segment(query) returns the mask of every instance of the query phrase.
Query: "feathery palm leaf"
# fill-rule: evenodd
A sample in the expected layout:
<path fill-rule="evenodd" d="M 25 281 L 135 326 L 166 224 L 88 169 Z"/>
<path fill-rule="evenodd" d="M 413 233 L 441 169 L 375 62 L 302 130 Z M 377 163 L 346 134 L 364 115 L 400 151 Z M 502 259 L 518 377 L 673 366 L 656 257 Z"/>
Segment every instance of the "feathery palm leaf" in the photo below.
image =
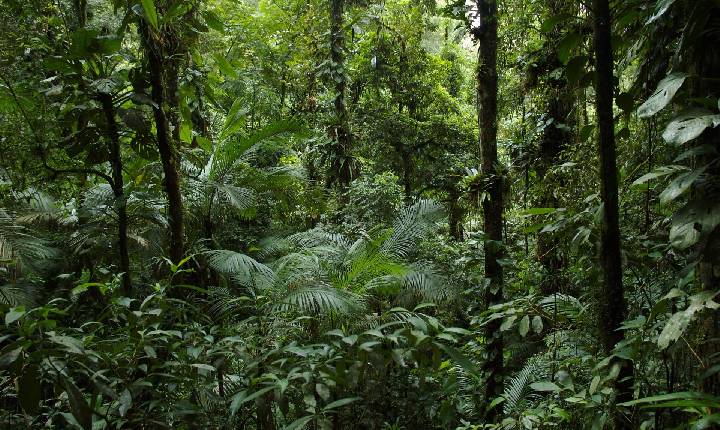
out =
<path fill-rule="evenodd" d="M 229 250 L 212 250 L 206 252 L 209 266 L 221 273 L 228 275 L 237 282 L 243 285 L 255 286 L 265 288 L 271 285 L 275 282 L 275 273 L 267 266 L 244 254 Z"/>
<path fill-rule="evenodd" d="M 298 310 L 304 314 L 333 314 L 348 315 L 362 307 L 362 299 L 358 296 L 349 292 L 343 291 L 336 289 L 331 286 L 309 286 L 292 291 L 286 296 L 285 296 L 280 304 L 276 305 L 276 309 L 281 311 Z"/>

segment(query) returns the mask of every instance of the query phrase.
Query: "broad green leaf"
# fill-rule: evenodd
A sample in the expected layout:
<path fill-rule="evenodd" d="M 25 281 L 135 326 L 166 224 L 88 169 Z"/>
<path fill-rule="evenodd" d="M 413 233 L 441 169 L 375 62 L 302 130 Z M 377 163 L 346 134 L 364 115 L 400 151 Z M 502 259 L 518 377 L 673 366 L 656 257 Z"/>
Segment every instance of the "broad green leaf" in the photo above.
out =
<path fill-rule="evenodd" d="M 75 338 L 69 336 L 59 335 L 52 335 L 48 338 L 52 342 L 65 347 L 65 350 L 73 353 L 82 354 L 85 352 L 81 341 Z"/>
<path fill-rule="evenodd" d="M 685 143 L 698 137 L 709 127 L 716 127 L 720 122 L 720 115 L 715 115 L 704 109 L 691 109 L 682 113 L 670 122 L 663 133 L 663 139 L 669 143 L 680 145 Z"/>
<path fill-rule="evenodd" d="M 518 325 L 518 331 L 521 337 L 525 337 L 529 331 L 530 325 L 530 319 L 528 315 L 525 315 L 520 321 Z"/>
<path fill-rule="evenodd" d="M 493 409 L 498 405 L 502 403 L 506 400 L 505 397 L 501 396 L 498 396 L 500 397 L 496 397 L 488 406 L 487 409 L 488 411 Z"/>
<path fill-rule="evenodd" d="M 329 389 L 327 385 L 320 383 L 316 383 L 315 385 L 315 389 L 319 396 L 325 401 L 329 399 L 331 394 Z"/>
<path fill-rule="evenodd" d="M 20 318 L 26 313 L 25 308 L 24 306 L 17 306 L 19 307 L 12 308 L 5 316 L 5 324 L 9 326 L 11 324 L 16 321 Z"/>
<path fill-rule="evenodd" d="M 246 391 L 242 391 L 237 394 L 233 396 L 230 408 L 231 416 L 234 416 L 237 412 L 240 406 L 243 404 L 253 400 L 267 393 L 275 388 L 275 386 L 270 386 L 261 389 L 252 393 L 248 395 Z"/>
<path fill-rule="evenodd" d="M 457 327 L 445 327 L 444 331 L 461 335 L 470 335 L 473 333 L 472 332 L 466 329 Z"/>
<path fill-rule="evenodd" d="M 534 316 L 534 317 L 532 321 L 532 325 L 533 331 L 537 334 L 541 333 L 543 329 L 543 325 L 542 318 L 538 315 Z"/>
<path fill-rule="evenodd" d="M 154 0 L 140 0 L 147 20 L 150 24 L 155 30 L 159 30 L 159 24 L 158 17 L 155 5 Z"/>
<path fill-rule="evenodd" d="M 9 367 L 19 358 L 23 348 L 19 347 L 8 352 L 0 356 L 0 369 L 5 369 Z"/>
<path fill-rule="evenodd" d="M 544 215 L 556 212 L 559 209 L 553 208 L 532 208 L 524 210 L 520 213 L 523 215 Z"/>
<path fill-rule="evenodd" d="M 223 23 L 219 17 L 215 13 L 211 11 L 203 11 L 202 14 L 206 24 L 211 28 L 221 33 L 225 33 L 225 27 Z"/>
<path fill-rule="evenodd" d="M 700 238 L 700 232 L 695 227 L 695 222 L 689 222 L 684 224 L 672 225 L 669 233 L 669 237 L 671 244 L 674 248 L 682 250 L 688 248 L 698 242 Z"/>
<path fill-rule="evenodd" d="M 651 117 L 667 106 L 683 84 L 688 75 L 683 73 L 672 73 L 663 79 L 659 84 L 653 95 L 638 108 L 638 116 L 641 118 Z"/>
<path fill-rule="evenodd" d="M 717 155 L 718 151 L 713 145 L 707 144 L 695 146 L 688 150 L 682 153 L 674 159 L 674 162 L 679 162 L 691 158 L 710 154 Z"/>
<path fill-rule="evenodd" d="M 478 370 L 474 363 L 464 354 L 456 348 L 449 345 L 442 344 L 438 344 L 439 347 L 448 354 L 448 355 L 454 362 L 462 367 L 468 372 L 472 374 L 478 374 Z"/>
<path fill-rule="evenodd" d="M 705 166 L 682 174 L 672 181 L 660 195 L 660 201 L 661 205 L 666 205 L 689 190 L 695 181 L 703 174 L 707 167 Z"/>
<path fill-rule="evenodd" d="M 237 72 L 230 62 L 221 54 L 214 54 L 214 58 L 218 67 L 222 73 L 231 78 L 235 79 L 239 78 Z"/>
<path fill-rule="evenodd" d="M 567 64 L 572 52 L 579 46 L 583 39 L 582 35 L 578 33 L 574 32 L 566 35 L 559 43 L 557 53 L 558 57 L 563 64 Z"/>
<path fill-rule="evenodd" d="M 330 403 L 323 408 L 326 411 L 338 408 L 353 403 L 362 399 L 361 397 L 349 397 L 351 398 L 347 398 L 336 400 Z"/>
<path fill-rule="evenodd" d="M 92 411 L 81 392 L 71 379 L 62 376 L 61 382 L 67 394 L 72 414 L 84 430 L 92 430 Z"/>
<path fill-rule="evenodd" d="M 599 385 L 601 379 L 600 376 L 596 375 L 592 380 L 588 391 L 591 395 L 595 393 Z"/>
<path fill-rule="evenodd" d="M 180 130 L 179 133 L 181 141 L 187 143 L 191 143 L 193 139 L 191 126 L 187 123 L 183 121 L 180 126 Z"/>
<path fill-rule="evenodd" d="M 125 389 L 120 396 L 119 401 L 119 413 L 121 417 L 124 417 L 127 412 L 132 406 L 132 396 L 129 390 Z"/>
<path fill-rule="evenodd" d="M 706 199 L 694 198 L 687 205 L 675 213 L 672 219 L 670 234 L 670 238 L 673 245 L 681 249 L 684 249 L 694 244 L 702 234 L 708 234 L 714 230 L 720 223 L 720 203 L 714 202 L 710 199 Z M 691 240 L 685 241 L 681 241 L 682 237 L 689 234 L 692 234 Z M 678 243 L 674 243 L 677 239 Z"/>
<path fill-rule="evenodd" d="M 298 419 L 294 421 L 286 427 L 283 429 L 288 430 L 299 430 L 305 428 L 305 425 L 315 418 L 315 416 L 314 415 L 310 415 Z"/>
<path fill-rule="evenodd" d="M 650 404 L 656 404 L 668 401 L 677 400 L 698 400 L 703 406 L 701 407 L 720 407 L 720 397 L 705 393 L 684 391 L 647 397 L 642 398 L 618 404 L 618 406 L 628 407 L 630 406 Z"/>
<path fill-rule="evenodd" d="M 550 381 L 543 381 L 539 382 L 536 382 L 529 385 L 534 390 L 544 392 L 556 392 L 562 390 L 559 386 L 554 383 Z"/>
<path fill-rule="evenodd" d="M 669 175 L 674 174 L 680 171 L 684 170 L 688 170 L 688 168 L 684 166 L 674 165 L 669 166 L 663 166 L 656 169 L 652 172 L 646 174 L 642 176 L 633 182 L 632 185 L 634 187 L 644 184 L 649 181 Z"/>
<path fill-rule="evenodd" d="M 697 312 L 699 312 L 706 308 L 716 310 L 720 305 L 713 301 L 718 292 L 704 291 L 690 297 L 690 305 L 684 310 L 674 313 L 670 318 L 663 329 L 658 338 L 658 345 L 660 349 L 664 349 L 681 337 L 687 327 Z"/>
<path fill-rule="evenodd" d="M 511 328 L 515 321 L 516 321 L 517 317 L 516 315 L 512 315 L 504 319 L 500 327 L 500 331 L 506 331 Z"/>

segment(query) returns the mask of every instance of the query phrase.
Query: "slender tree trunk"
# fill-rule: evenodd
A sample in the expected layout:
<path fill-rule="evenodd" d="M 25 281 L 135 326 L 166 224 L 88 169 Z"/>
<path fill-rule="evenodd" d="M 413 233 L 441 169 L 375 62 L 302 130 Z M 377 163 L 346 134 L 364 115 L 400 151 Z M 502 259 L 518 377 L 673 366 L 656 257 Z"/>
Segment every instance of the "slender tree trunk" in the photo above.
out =
<path fill-rule="evenodd" d="M 614 79 L 613 72 L 613 55 L 611 43 L 611 16 L 608 0 L 593 0 L 594 22 L 594 42 L 597 80 L 596 81 L 596 108 L 599 127 L 599 145 L 601 196 L 603 204 L 603 220 L 601 230 L 601 263 L 603 275 L 603 283 L 598 299 L 599 313 L 598 317 L 600 338 L 606 353 L 611 353 L 617 343 L 623 339 L 623 333 L 619 329 L 627 313 L 623 286 L 618 201 L 618 188 L 613 111 Z M 620 402 L 632 399 L 633 375 L 632 364 L 625 360 L 615 359 L 613 363 L 619 365 L 621 369 L 617 384 L 618 393 L 617 398 Z M 616 412 L 614 419 L 616 428 L 632 428 L 632 421 Z"/>
<path fill-rule="evenodd" d="M 182 198 L 180 184 L 180 176 L 178 170 L 179 158 L 170 132 L 168 118 L 165 111 L 164 60 L 164 50 L 161 42 L 158 42 L 147 25 L 141 25 L 143 41 L 150 74 L 150 81 L 152 88 L 151 96 L 155 104 L 153 109 L 156 126 L 157 142 L 162 164 L 164 176 L 164 186 L 168 199 L 170 234 L 170 247 L 169 251 L 170 259 L 175 263 L 181 261 L 184 255 L 184 227 Z"/>
<path fill-rule="evenodd" d="M 502 238 L 503 216 L 503 176 L 498 167 L 497 146 L 497 94 L 498 90 L 497 73 L 497 5 L 495 0 L 478 0 L 477 5 L 482 18 L 482 25 L 474 34 L 479 43 L 477 78 L 477 93 L 479 136 L 479 147 L 482 163 L 482 170 L 486 183 L 487 197 L 482 201 L 485 233 L 485 276 L 489 281 L 485 295 L 486 306 L 491 306 L 503 301 L 503 270 L 498 260 L 502 257 L 503 249 Z M 500 320 L 495 320 L 486 325 L 485 330 L 488 357 L 483 368 L 486 379 L 485 396 L 487 403 L 503 393 L 503 339 L 500 329 Z M 498 417 L 498 408 L 487 411 L 487 422 L 495 422 Z"/>
<path fill-rule="evenodd" d="M 113 183 L 111 184 L 115 200 L 115 207 L 117 212 L 118 222 L 118 253 L 120 264 L 120 269 L 123 273 L 122 282 L 124 293 L 129 295 L 132 291 L 130 265 L 128 243 L 128 226 L 127 205 L 126 198 L 124 194 L 124 183 L 122 173 L 123 166 L 122 161 L 118 127 L 117 125 L 114 105 L 110 94 L 100 94 L 99 98 L 103 108 L 107 123 L 107 133 L 110 144 L 109 147 L 109 159 L 111 167 Z"/>
<path fill-rule="evenodd" d="M 332 77 L 335 87 L 335 94 L 334 105 L 336 117 L 334 127 L 334 133 L 335 145 L 329 181 L 331 184 L 337 182 L 341 189 L 347 188 L 353 178 L 353 169 L 350 154 L 352 138 L 349 126 L 349 117 L 345 100 L 347 81 L 345 70 L 343 16 L 345 0 L 330 0 L 330 24 L 331 50 L 330 55 L 331 59 Z"/>
<path fill-rule="evenodd" d="M 455 183 L 448 188 L 449 210 L 449 222 L 450 236 L 458 242 L 462 242 L 464 239 L 464 230 L 463 225 L 464 211 L 460 203 L 461 194 Z"/>

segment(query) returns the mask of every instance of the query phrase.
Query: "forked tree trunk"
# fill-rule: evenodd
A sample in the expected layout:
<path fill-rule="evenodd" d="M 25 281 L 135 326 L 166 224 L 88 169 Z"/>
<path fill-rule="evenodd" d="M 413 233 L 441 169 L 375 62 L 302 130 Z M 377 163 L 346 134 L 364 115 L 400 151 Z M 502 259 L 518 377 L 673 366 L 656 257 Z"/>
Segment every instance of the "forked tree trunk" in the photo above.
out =
<path fill-rule="evenodd" d="M 503 223 L 503 180 L 502 173 L 498 168 L 497 145 L 497 94 L 498 90 L 497 73 L 497 5 L 495 0 L 478 0 L 477 5 L 482 18 L 481 25 L 474 33 L 479 43 L 477 78 L 477 90 L 479 141 L 483 176 L 486 180 L 487 197 L 482 201 L 485 233 L 485 276 L 489 281 L 485 295 L 486 306 L 491 306 L 503 301 L 503 269 L 498 261 L 503 255 L 502 231 Z M 503 359 L 503 339 L 500 329 L 500 320 L 493 320 L 485 326 L 485 335 L 487 343 L 487 360 L 482 367 L 486 378 L 485 397 L 488 403 L 502 394 L 504 366 Z M 487 412 L 486 418 L 487 422 L 496 422 L 500 410 L 493 408 Z"/>
<path fill-rule="evenodd" d="M 596 108 L 599 127 L 599 145 L 601 196 L 603 204 L 603 220 L 601 228 L 601 261 L 603 280 L 598 299 L 598 309 L 599 335 L 606 353 L 611 353 L 617 343 L 623 339 L 623 333 L 619 329 L 627 313 L 623 287 L 618 204 L 618 188 L 613 111 L 614 79 L 613 72 L 613 55 L 611 43 L 611 18 L 608 0 L 593 0 L 594 26 L 594 42 L 597 80 L 596 81 Z M 633 375 L 632 363 L 625 360 L 615 359 L 613 363 L 619 365 L 621 370 L 616 385 L 618 391 L 617 400 L 620 402 L 632 399 Z M 632 421 L 616 412 L 614 418 L 615 428 L 632 428 Z"/>

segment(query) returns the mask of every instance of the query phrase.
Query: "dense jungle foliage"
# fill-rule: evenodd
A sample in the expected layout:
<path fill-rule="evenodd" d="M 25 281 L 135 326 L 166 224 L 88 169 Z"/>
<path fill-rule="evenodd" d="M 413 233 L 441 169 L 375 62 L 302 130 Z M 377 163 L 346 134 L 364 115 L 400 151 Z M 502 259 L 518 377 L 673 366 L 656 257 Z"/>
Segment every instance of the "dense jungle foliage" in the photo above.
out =
<path fill-rule="evenodd" d="M 707 429 L 720 427 L 720 52 L 720 0 L 0 0 L 0 428 L 127 429 Z"/>

